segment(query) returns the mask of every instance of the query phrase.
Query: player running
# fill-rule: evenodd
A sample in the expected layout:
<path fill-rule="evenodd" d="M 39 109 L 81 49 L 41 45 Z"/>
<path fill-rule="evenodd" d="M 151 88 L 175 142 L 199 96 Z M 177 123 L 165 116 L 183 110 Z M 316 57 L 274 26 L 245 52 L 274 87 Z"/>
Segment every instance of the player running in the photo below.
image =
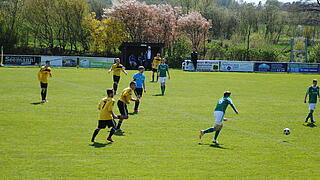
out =
<path fill-rule="evenodd" d="M 159 54 L 158 52 L 156 58 L 155 56 L 152 64 L 152 72 L 153 70 L 152 74 L 152 78 L 151 82 L 154 82 L 154 76 L 156 72 L 157 74 L 157 69 L 159 64 L 161 63 L 162 59 L 160 56 L 160 52 Z M 156 82 L 158 81 L 158 75 L 157 77 L 157 81 Z"/>
<path fill-rule="evenodd" d="M 121 94 L 120 98 L 117 103 L 119 110 L 119 111 L 121 115 L 117 117 L 119 118 L 119 120 L 118 124 L 116 129 L 117 129 L 118 132 L 122 132 L 122 130 L 120 128 L 124 119 L 128 119 L 128 113 L 127 104 L 130 104 L 130 101 L 134 101 L 136 102 L 140 100 L 132 98 L 133 91 L 136 89 L 136 83 L 137 82 L 133 81 L 130 83 L 130 87 L 124 89 Z"/>
<path fill-rule="evenodd" d="M 98 134 L 101 129 L 105 129 L 107 125 L 109 129 L 110 127 L 111 129 L 109 135 L 107 139 L 108 141 L 113 142 L 112 135 L 115 133 L 116 129 L 116 121 L 115 123 L 114 119 L 118 118 L 117 115 L 114 114 L 113 109 L 115 102 L 114 98 L 113 100 L 114 95 L 114 91 L 113 89 L 109 89 L 105 92 L 107 92 L 107 97 L 102 98 L 98 106 L 98 110 L 100 110 L 100 118 L 98 122 L 98 128 L 96 129 L 95 130 L 92 137 L 91 142 L 95 142 L 95 138 Z"/>
<path fill-rule="evenodd" d="M 317 97 L 320 97 L 319 92 L 319 86 L 317 86 L 317 82 L 318 82 L 315 78 L 313 81 L 313 85 L 309 87 L 307 91 L 304 99 L 304 103 L 306 103 L 307 96 L 309 95 L 309 109 L 310 111 L 307 117 L 306 118 L 305 122 L 308 122 L 309 117 L 311 119 L 311 123 L 315 123 L 314 119 L 313 118 L 313 113 L 315 109 L 317 101 Z"/>
<path fill-rule="evenodd" d="M 158 67 L 158 77 L 160 77 L 161 89 L 162 96 L 164 96 L 164 94 L 166 87 L 166 78 L 168 73 L 168 78 L 170 79 L 169 67 L 166 63 L 165 65 L 166 61 L 166 59 L 163 59 L 163 61 L 161 63 Z"/>
<path fill-rule="evenodd" d="M 224 118 L 225 112 L 229 104 L 231 105 L 231 106 L 237 115 L 238 113 L 238 112 L 230 97 L 231 96 L 231 92 L 230 91 L 226 91 L 225 93 L 224 91 L 224 97 L 220 99 L 219 100 L 217 104 L 214 112 L 215 122 L 215 126 L 213 127 L 211 127 L 205 130 L 200 130 L 200 134 L 199 138 L 201 139 L 204 134 L 209 133 L 216 131 L 214 139 L 211 141 L 214 143 L 218 143 L 217 140 L 219 134 L 223 126 L 223 121 L 225 121 L 228 119 Z"/>
<path fill-rule="evenodd" d="M 117 58 L 115 59 L 116 63 L 112 65 L 112 66 L 109 70 L 108 72 L 111 73 L 109 72 L 113 71 L 113 79 L 114 83 L 113 84 L 113 88 L 115 92 L 115 94 L 116 94 L 118 87 L 118 86 L 120 79 L 121 72 L 125 73 L 126 75 L 129 74 L 125 71 L 125 67 L 121 64 L 120 63 L 120 58 Z"/>
<path fill-rule="evenodd" d="M 145 69 L 143 66 L 139 66 L 138 68 L 139 72 L 135 74 L 134 73 L 133 79 L 136 83 L 137 85 L 135 91 L 135 93 L 136 97 L 140 100 L 135 102 L 134 113 L 138 113 L 139 111 L 139 107 L 140 101 L 144 90 L 144 93 L 146 93 L 145 79 L 146 79 L 145 75 L 143 74 Z"/>
<path fill-rule="evenodd" d="M 38 73 L 38 80 L 40 81 L 41 93 L 42 101 L 40 102 L 44 103 L 49 101 L 46 98 L 47 94 L 48 82 L 48 77 L 52 77 L 52 74 L 50 66 L 50 61 L 46 61 L 45 64 L 46 62 L 45 66 L 43 66 L 41 67 L 39 72 Z"/>

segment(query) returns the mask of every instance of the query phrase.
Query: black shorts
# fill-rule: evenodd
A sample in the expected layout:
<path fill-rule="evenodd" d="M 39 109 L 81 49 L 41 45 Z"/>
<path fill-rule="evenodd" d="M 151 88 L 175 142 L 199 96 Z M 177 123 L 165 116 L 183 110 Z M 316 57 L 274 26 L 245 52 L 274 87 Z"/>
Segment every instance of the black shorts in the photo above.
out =
<path fill-rule="evenodd" d="M 111 127 L 116 128 L 116 123 L 113 119 L 111 120 L 99 120 L 98 124 L 98 128 L 103 129 L 104 129 L 108 126 L 109 129 Z"/>
<path fill-rule="evenodd" d="M 113 81 L 117 83 L 119 83 L 120 79 L 120 76 L 113 75 Z"/>
<path fill-rule="evenodd" d="M 119 111 L 122 116 L 128 116 L 128 113 L 127 104 L 126 104 L 123 102 L 119 100 L 118 101 L 117 103 Z"/>
<path fill-rule="evenodd" d="M 152 69 L 153 72 L 157 72 L 157 69 L 153 68 Z"/>
<path fill-rule="evenodd" d="M 142 97 L 143 92 L 143 88 L 136 88 L 135 91 L 134 91 L 136 96 L 138 97 Z"/>
<path fill-rule="evenodd" d="M 40 82 L 40 87 L 43 88 L 47 88 L 48 87 L 48 83 L 44 83 Z"/>

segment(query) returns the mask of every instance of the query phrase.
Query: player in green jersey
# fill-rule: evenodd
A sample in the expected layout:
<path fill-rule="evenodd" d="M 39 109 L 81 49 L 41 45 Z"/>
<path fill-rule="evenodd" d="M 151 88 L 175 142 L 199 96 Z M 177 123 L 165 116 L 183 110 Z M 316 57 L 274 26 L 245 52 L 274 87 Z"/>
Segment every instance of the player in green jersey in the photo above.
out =
<path fill-rule="evenodd" d="M 159 78 L 160 76 L 161 89 L 161 93 L 163 97 L 166 87 L 166 79 L 168 73 L 168 77 L 170 80 L 170 77 L 169 68 L 167 64 L 164 63 L 166 63 L 166 59 L 162 59 L 164 60 L 158 65 L 157 72 Z"/>
<path fill-rule="evenodd" d="M 231 93 L 230 91 L 226 91 L 225 93 L 224 91 L 224 97 L 220 99 L 219 100 L 214 111 L 215 122 L 215 126 L 213 127 L 211 127 L 205 130 L 200 130 L 200 134 L 199 138 L 201 139 L 202 136 L 207 133 L 211 133 L 215 131 L 216 131 L 215 136 L 212 142 L 214 143 L 218 143 L 217 140 L 217 138 L 223 126 L 223 121 L 228 121 L 226 120 L 228 119 L 224 118 L 225 112 L 229 104 L 232 107 L 236 114 L 238 114 L 238 111 L 233 103 L 231 97 L 230 99 Z"/>
<path fill-rule="evenodd" d="M 313 113 L 315 109 L 317 101 L 317 98 L 320 97 L 319 92 L 319 86 L 317 86 L 317 81 L 315 78 L 313 81 L 313 85 L 309 87 L 307 91 L 304 99 L 304 103 L 306 103 L 307 96 L 309 95 L 309 109 L 310 111 L 307 117 L 306 118 L 305 122 L 308 122 L 309 117 L 311 119 L 311 123 L 315 123 L 314 119 L 313 118 Z"/>

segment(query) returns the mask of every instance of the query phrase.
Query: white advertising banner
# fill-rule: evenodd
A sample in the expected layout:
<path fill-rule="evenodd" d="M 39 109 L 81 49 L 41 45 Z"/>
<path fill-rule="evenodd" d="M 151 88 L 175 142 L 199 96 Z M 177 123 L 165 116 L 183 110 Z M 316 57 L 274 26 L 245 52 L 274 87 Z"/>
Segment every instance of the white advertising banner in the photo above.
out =
<path fill-rule="evenodd" d="M 217 60 L 198 60 L 197 63 L 197 71 L 219 71 L 219 61 Z M 182 64 L 182 69 L 186 71 L 194 71 L 194 66 L 191 60 L 185 60 Z"/>
<path fill-rule="evenodd" d="M 254 63 L 252 62 L 236 61 L 221 61 L 220 66 L 220 71 L 235 72 L 253 72 L 254 70 Z"/>

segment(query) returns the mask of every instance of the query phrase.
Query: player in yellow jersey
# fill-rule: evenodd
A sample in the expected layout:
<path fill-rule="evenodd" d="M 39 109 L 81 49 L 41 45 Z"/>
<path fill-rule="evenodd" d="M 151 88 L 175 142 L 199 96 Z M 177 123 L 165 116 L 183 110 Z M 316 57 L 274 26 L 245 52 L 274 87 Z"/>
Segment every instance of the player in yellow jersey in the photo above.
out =
<path fill-rule="evenodd" d="M 129 74 L 125 71 L 125 67 L 121 64 L 120 65 L 120 60 L 121 59 L 117 58 L 115 59 L 116 63 L 112 65 L 112 66 L 109 70 L 108 72 L 111 73 L 109 72 L 113 71 L 113 79 L 114 83 L 113 84 L 113 88 L 115 92 L 115 94 L 116 94 L 118 86 L 120 79 L 121 72 L 125 73 L 126 75 Z"/>
<path fill-rule="evenodd" d="M 98 128 L 96 128 L 94 132 L 92 137 L 91 142 L 95 142 L 95 138 L 98 134 L 101 129 L 105 129 L 108 125 L 108 128 L 112 128 L 107 139 L 108 141 L 113 142 L 112 136 L 116 130 L 116 123 L 113 119 L 118 118 L 117 115 L 114 114 L 113 109 L 115 102 L 115 101 L 113 98 L 114 94 L 114 90 L 112 89 L 108 89 L 107 92 L 107 97 L 102 98 L 98 106 L 98 110 L 100 111 L 100 117 L 98 123 Z"/>
<path fill-rule="evenodd" d="M 122 124 L 123 120 L 124 119 L 128 119 L 128 113 L 127 104 L 130 104 L 130 100 L 131 101 L 139 102 L 139 99 L 132 98 L 133 93 L 136 88 L 136 82 L 134 81 L 132 81 L 129 87 L 124 89 L 122 92 L 120 97 L 117 103 L 119 110 L 119 111 L 121 115 L 117 117 L 119 117 L 119 121 L 117 127 L 117 131 L 123 131 L 120 128 Z"/>
<path fill-rule="evenodd" d="M 50 66 L 50 61 L 46 61 L 46 65 L 41 67 L 39 72 L 38 73 L 38 79 L 40 82 L 41 92 L 42 102 L 44 103 L 49 101 L 46 99 L 48 84 L 48 77 L 52 77 L 52 74 Z"/>
<path fill-rule="evenodd" d="M 152 64 L 152 72 L 153 70 L 152 74 L 152 78 L 151 82 L 154 82 L 154 75 L 157 73 L 158 65 L 161 64 L 162 60 L 161 56 L 160 58 L 160 53 L 157 53 L 157 54 L 156 58 L 155 56 Z M 157 79 L 156 83 L 158 81 L 158 77 L 157 75 Z"/>

